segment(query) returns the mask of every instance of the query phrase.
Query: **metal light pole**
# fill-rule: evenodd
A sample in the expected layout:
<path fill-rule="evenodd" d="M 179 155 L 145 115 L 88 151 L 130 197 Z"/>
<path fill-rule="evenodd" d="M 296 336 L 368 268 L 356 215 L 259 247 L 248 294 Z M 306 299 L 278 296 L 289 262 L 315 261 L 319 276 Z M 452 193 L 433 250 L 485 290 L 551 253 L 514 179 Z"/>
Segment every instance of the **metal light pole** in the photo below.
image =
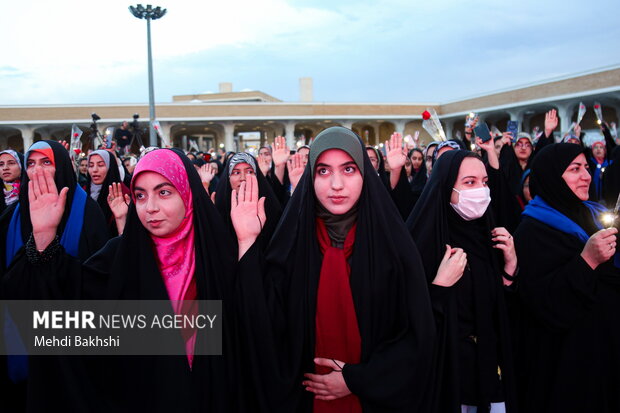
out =
<path fill-rule="evenodd" d="M 148 69 L 149 91 L 149 142 L 150 146 L 157 146 L 157 136 L 152 124 L 155 120 L 154 87 L 153 82 L 152 52 L 151 50 L 151 35 L 150 24 L 151 20 L 156 20 L 162 17 L 166 14 L 167 10 L 160 7 L 159 6 L 154 8 L 149 4 L 145 8 L 141 3 L 136 6 L 129 6 L 130 12 L 137 18 L 142 19 L 146 19 L 147 23 L 147 36 L 148 58 Z"/>

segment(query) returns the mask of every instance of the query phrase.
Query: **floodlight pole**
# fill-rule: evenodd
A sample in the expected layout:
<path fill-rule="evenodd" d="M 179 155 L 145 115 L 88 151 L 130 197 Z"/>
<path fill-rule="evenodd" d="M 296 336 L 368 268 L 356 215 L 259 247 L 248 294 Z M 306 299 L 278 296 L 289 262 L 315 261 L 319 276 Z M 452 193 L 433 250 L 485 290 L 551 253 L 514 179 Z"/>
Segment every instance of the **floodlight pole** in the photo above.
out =
<path fill-rule="evenodd" d="M 151 38 L 151 20 L 155 20 L 161 18 L 166 14 L 167 10 L 159 7 L 153 8 L 150 4 L 145 7 L 140 4 L 136 6 L 130 6 L 129 9 L 132 14 L 137 18 L 146 19 L 147 23 L 147 39 L 148 61 L 148 72 L 149 94 L 149 146 L 157 146 L 157 137 L 156 132 L 153 126 L 155 119 L 154 87 L 153 72 Z"/>

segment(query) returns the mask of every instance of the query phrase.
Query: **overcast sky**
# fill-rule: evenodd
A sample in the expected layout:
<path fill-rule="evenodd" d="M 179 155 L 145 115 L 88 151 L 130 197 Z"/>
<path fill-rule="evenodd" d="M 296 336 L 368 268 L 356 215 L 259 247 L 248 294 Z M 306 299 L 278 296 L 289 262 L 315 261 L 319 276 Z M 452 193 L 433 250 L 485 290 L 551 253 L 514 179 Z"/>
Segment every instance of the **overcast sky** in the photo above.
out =
<path fill-rule="evenodd" d="M 235 92 L 244 89 L 260 90 L 288 102 L 299 100 L 298 78 L 308 76 L 314 79 L 314 100 L 332 102 L 445 102 L 472 95 L 620 63 L 620 0 L 518 0 L 433 1 L 403 0 L 370 1 L 362 0 L 236 0 L 214 1 L 167 0 L 156 4 L 169 9 L 166 17 L 152 23 L 156 102 L 170 102 L 173 95 L 218 91 L 218 82 L 232 82 Z M 3 0 L 0 22 L 0 105 L 18 104 L 121 103 L 147 102 L 146 23 L 131 16 L 128 1 L 110 0 Z"/>

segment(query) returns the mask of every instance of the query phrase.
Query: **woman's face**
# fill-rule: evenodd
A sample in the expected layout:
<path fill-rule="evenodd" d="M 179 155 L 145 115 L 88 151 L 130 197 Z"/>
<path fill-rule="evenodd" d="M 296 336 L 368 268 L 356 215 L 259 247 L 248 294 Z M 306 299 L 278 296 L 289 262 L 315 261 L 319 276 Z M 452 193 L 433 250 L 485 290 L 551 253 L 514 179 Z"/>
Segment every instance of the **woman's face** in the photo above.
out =
<path fill-rule="evenodd" d="M 108 168 L 105 163 L 102 157 L 98 155 L 93 155 L 89 157 L 88 164 L 88 172 L 90 176 L 93 183 L 97 185 L 101 185 L 104 181 L 108 172 Z"/>
<path fill-rule="evenodd" d="M 495 151 L 498 157 L 500 156 L 501 150 L 503 146 L 503 142 L 502 139 L 498 139 L 494 141 L 494 145 Z"/>
<path fill-rule="evenodd" d="M 376 172 L 379 168 L 379 161 L 377 157 L 377 155 L 375 151 L 371 149 L 367 149 L 367 153 L 371 163 Z"/>
<path fill-rule="evenodd" d="M 421 166 L 423 161 L 423 154 L 417 151 L 414 151 L 411 156 L 411 160 L 412 166 L 414 170 L 418 170 Z"/>
<path fill-rule="evenodd" d="M 515 153 L 519 161 L 527 161 L 531 155 L 533 150 L 532 145 L 528 138 L 519 139 L 515 145 Z"/>
<path fill-rule="evenodd" d="M 486 169 L 483 163 L 479 159 L 471 157 L 465 157 L 462 162 L 453 188 L 459 191 L 467 189 L 473 189 L 486 187 L 488 182 L 488 177 Z M 451 193 L 451 198 L 450 202 L 453 204 L 457 204 L 459 200 L 459 193 L 453 190 Z"/>
<path fill-rule="evenodd" d="M 430 174 L 432 170 L 432 161 L 434 152 L 436 148 L 436 144 L 432 146 L 428 147 L 427 150 L 425 162 L 426 162 L 427 173 Z"/>
<path fill-rule="evenodd" d="M 171 182 L 161 175 L 155 172 L 150 171 L 146 171 L 139 174 L 134 183 L 133 196 L 135 201 L 136 209 L 140 221 L 150 234 L 159 237 L 166 237 L 172 235 L 178 228 L 184 220 L 186 211 L 182 197 L 178 191 Z"/>
<path fill-rule="evenodd" d="M 84 175 L 86 175 L 88 171 L 88 160 L 86 159 L 81 159 L 79 163 L 79 172 Z"/>
<path fill-rule="evenodd" d="M 234 166 L 229 178 L 229 180 L 232 190 L 238 190 L 240 186 L 241 182 L 245 182 L 247 175 L 255 175 L 254 169 L 250 165 L 246 163 L 239 163 Z"/>
<path fill-rule="evenodd" d="M 357 166 L 351 157 L 344 151 L 337 149 L 331 149 L 322 153 L 317 160 L 314 170 L 314 188 L 316 196 L 321 205 L 331 213 L 335 215 L 341 215 L 346 213 L 358 202 L 363 186 L 363 178 Z"/>
<path fill-rule="evenodd" d="M 8 183 L 14 181 L 20 177 L 21 170 L 17 161 L 12 155 L 7 153 L 0 155 L 0 176 L 3 181 Z"/>
<path fill-rule="evenodd" d="M 29 154 L 28 159 L 26 162 L 26 172 L 29 179 L 32 180 L 36 170 L 41 169 L 46 170 L 51 172 L 53 177 L 55 174 L 55 166 L 52 160 L 46 155 L 38 151 L 34 151 Z"/>
<path fill-rule="evenodd" d="M 606 150 L 604 145 L 600 143 L 598 143 L 592 146 L 592 153 L 595 158 L 600 159 L 604 159 L 606 155 Z"/>
<path fill-rule="evenodd" d="M 302 161 L 304 168 L 308 162 L 309 152 L 310 151 L 309 149 L 304 147 L 305 148 L 301 148 L 296 152 L 301 155 L 302 155 Z"/>
<path fill-rule="evenodd" d="M 580 200 L 585 201 L 589 199 L 589 188 L 591 180 L 591 176 L 588 170 L 588 164 L 584 154 L 580 154 L 572 161 L 563 174 L 562 177 L 568 186 Z"/>

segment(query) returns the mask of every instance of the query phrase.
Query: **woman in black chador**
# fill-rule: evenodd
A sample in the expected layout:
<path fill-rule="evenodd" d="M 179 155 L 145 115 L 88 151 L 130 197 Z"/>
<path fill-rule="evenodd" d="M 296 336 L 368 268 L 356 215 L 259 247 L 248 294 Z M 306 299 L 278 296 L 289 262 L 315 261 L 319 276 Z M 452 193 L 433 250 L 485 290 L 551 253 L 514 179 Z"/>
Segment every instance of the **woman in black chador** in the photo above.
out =
<path fill-rule="evenodd" d="M 238 239 L 240 256 L 241 318 L 252 323 L 245 328 L 247 351 L 242 352 L 248 378 L 264 397 L 257 401 L 255 410 L 291 412 L 426 412 L 424 397 L 426 393 L 434 333 L 431 309 L 419 254 L 385 188 L 371 164 L 360 138 L 348 128 L 334 127 L 319 133 L 311 146 L 308 163 L 264 256 L 255 241 L 264 222 L 264 213 L 257 196 L 255 177 L 243 184 L 233 206 L 232 217 Z"/>
<path fill-rule="evenodd" d="M 529 189 L 533 198 L 523 211 L 523 219 L 515 234 L 515 238 L 521 270 L 519 293 L 522 302 L 519 366 L 520 397 L 522 410 L 529 413 L 590 412 L 612 413 L 620 411 L 620 285 L 619 258 L 615 257 L 617 228 L 606 228 L 614 223 L 604 219 L 606 211 L 602 205 L 588 201 L 591 178 L 583 148 L 576 144 L 562 143 L 543 148 L 533 163 Z"/>
<path fill-rule="evenodd" d="M 186 314 L 181 305 L 184 300 L 223 300 L 223 356 L 202 356 L 197 351 L 207 340 L 203 329 L 178 336 L 179 349 L 186 355 L 172 356 L 110 356 L 90 361 L 88 367 L 79 371 L 65 369 L 63 363 L 56 369 L 30 369 L 32 410 L 75 411 L 205 411 L 214 412 L 251 411 L 251 407 L 242 405 L 246 399 L 240 392 L 246 390 L 235 384 L 232 377 L 242 370 L 236 363 L 233 334 L 235 311 L 231 309 L 234 283 L 234 247 L 218 214 L 202 185 L 196 169 L 180 150 L 160 149 L 148 153 L 137 164 L 131 183 L 132 202 L 129 206 L 123 235 L 110 240 L 104 247 L 83 264 L 68 255 L 62 240 L 58 241 L 58 224 L 65 208 L 66 188 L 56 188 L 48 172 L 38 171 L 30 200 L 31 233 L 26 236 L 25 254 L 17 256 L 3 283 L 4 291 L 17 298 L 40 299 L 166 300 L 172 301 L 171 313 Z"/>
<path fill-rule="evenodd" d="M 434 363 L 432 374 L 433 388 L 429 393 L 433 405 L 432 412 L 516 412 L 515 387 L 507 312 L 504 294 L 517 270 L 517 264 L 512 237 L 504 228 L 493 228 L 490 204 L 489 180 L 493 174 L 488 173 L 480 157 L 469 151 L 453 150 L 442 154 L 435 164 L 429 180 L 407 223 L 421 255 L 428 280 L 437 329 Z M 462 265 L 461 272 L 450 278 L 443 277 L 438 271 L 451 262 L 445 260 L 449 257 L 466 257 L 466 262 L 459 260 Z M 493 151 L 492 140 L 487 151 Z"/>
<path fill-rule="evenodd" d="M 256 176 L 258 184 L 259 193 L 259 197 L 265 197 L 266 222 L 264 223 L 259 242 L 265 249 L 274 232 L 282 211 L 278 200 L 271 186 L 266 180 L 257 164 L 256 159 L 248 153 L 240 152 L 232 156 L 226 166 L 215 193 L 215 205 L 231 235 L 234 239 L 235 234 L 230 214 L 231 208 L 231 195 L 233 190 L 238 190 L 241 183 L 246 181 L 247 177 L 250 175 Z"/>
<path fill-rule="evenodd" d="M 0 274 L 4 280 L 5 274 L 19 257 L 23 256 L 24 246 L 32 232 L 32 226 L 30 216 L 30 195 L 29 184 L 36 171 L 47 171 L 57 187 L 67 187 L 66 198 L 66 206 L 59 221 L 57 231 L 60 243 L 68 254 L 82 262 L 102 247 L 109 238 L 102 213 L 97 205 L 77 183 L 68 151 L 59 142 L 43 140 L 33 144 L 25 154 L 18 200 L 10 205 L 0 217 Z M 0 357 L 0 411 L 17 411 L 24 410 L 26 403 L 26 396 L 22 389 L 29 388 L 28 405 L 31 410 L 40 410 L 49 403 L 46 398 L 47 391 L 53 393 L 57 382 L 43 383 L 37 382 L 38 376 L 33 371 L 59 371 L 61 362 L 66 370 L 79 368 L 79 362 L 60 357 L 32 358 L 25 356 Z M 11 290 L 3 289 L 2 298 L 6 300 L 13 300 L 23 298 Z M 4 337 L 12 335 L 6 331 L 12 329 L 12 322 L 6 322 L 3 327 Z M 45 390 L 38 392 L 32 391 L 42 385 Z M 55 285 L 50 287 L 49 292 L 59 288 Z M 6 321 L 0 313 L 0 322 Z M 32 298 L 43 298 L 44 296 L 32 296 Z"/>

